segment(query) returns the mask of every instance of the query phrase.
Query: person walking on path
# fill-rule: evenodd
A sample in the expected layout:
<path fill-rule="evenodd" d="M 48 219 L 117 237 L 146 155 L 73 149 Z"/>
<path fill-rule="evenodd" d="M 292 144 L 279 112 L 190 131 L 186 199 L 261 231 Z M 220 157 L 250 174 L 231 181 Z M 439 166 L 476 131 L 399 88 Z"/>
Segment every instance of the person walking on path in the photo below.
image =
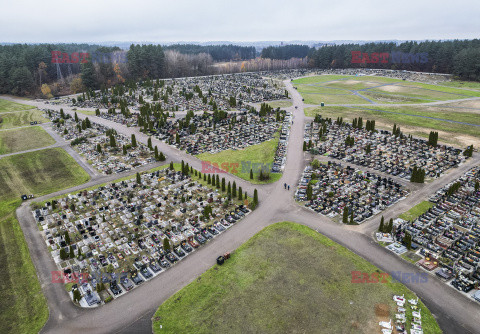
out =
<path fill-rule="evenodd" d="M 284 184 L 284 188 L 286 189 L 287 188 L 287 184 L 285 182 Z"/>
<path fill-rule="evenodd" d="M 290 190 L 290 185 L 288 185 L 288 190 Z"/>

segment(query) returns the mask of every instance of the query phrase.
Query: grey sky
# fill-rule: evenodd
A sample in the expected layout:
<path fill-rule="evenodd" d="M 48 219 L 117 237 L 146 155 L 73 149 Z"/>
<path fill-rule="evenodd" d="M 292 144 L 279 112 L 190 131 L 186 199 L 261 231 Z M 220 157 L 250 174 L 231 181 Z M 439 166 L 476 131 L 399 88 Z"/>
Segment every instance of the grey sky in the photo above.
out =
<path fill-rule="evenodd" d="M 396 1 L 344 0 L 312 0 L 242 1 L 142 0 L 108 0 L 52 1 L 44 2 L 36 0 L 1 0 L 0 11 L 0 42 L 62 42 L 145 41 L 158 42 L 181 41 L 217 41 L 318 40 L 449 39 L 480 38 L 480 0 L 400 0 Z"/>

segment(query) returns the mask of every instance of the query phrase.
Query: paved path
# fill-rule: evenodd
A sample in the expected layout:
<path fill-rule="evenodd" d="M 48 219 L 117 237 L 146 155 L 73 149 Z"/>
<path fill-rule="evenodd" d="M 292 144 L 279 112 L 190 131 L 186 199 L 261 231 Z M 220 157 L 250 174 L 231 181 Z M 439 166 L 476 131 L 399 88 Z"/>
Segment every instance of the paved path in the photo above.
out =
<path fill-rule="evenodd" d="M 269 185 L 252 185 L 229 174 L 225 174 L 227 179 L 234 180 L 251 194 L 254 187 L 259 189 L 260 206 L 251 214 L 227 231 L 190 255 L 172 268 L 113 302 L 96 309 L 82 309 L 73 305 L 65 293 L 63 285 L 51 283 L 50 272 L 57 269 L 38 231 L 27 202 L 17 209 L 17 215 L 28 244 L 31 256 L 36 269 L 49 306 L 50 316 L 42 332 L 47 333 L 120 333 L 151 333 L 151 318 L 157 307 L 174 293 L 189 283 L 214 264 L 217 255 L 235 249 L 264 227 L 279 221 L 289 220 L 309 226 L 356 253 L 386 272 L 400 271 L 409 272 L 421 272 L 416 267 L 376 244 L 371 235 L 378 225 L 377 221 L 373 219 L 359 226 L 350 226 L 334 223 L 329 219 L 297 205 L 293 199 L 294 189 L 309 157 L 301 148 L 303 144 L 303 130 L 305 119 L 301 97 L 287 79 L 285 83 L 293 100 L 293 106 L 287 109 L 294 113 L 294 121 L 291 128 L 285 171 L 280 181 Z M 442 329 L 447 333 L 477 333 L 477 318 L 480 310 L 480 306 L 447 286 L 435 278 L 430 278 L 426 284 L 405 284 L 418 294 L 436 317 Z M 431 183 L 414 190 L 410 196 L 384 212 L 386 218 L 404 211 L 458 176 L 480 160 L 479 154 L 475 154 L 474 158 L 445 176 Z M 154 139 L 153 144 L 166 154 L 168 160 L 178 161 L 182 159 L 198 169 L 202 168 L 199 160 Z M 142 134 L 135 128 L 127 128 L 119 124 L 89 115 L 90 120 L 115 128 L 119 132 L 128 135 L 135 133 L 138 140 L 145 143 L 148 137 Z M 86 184 L 36 199 L 37 201 L 66 192 L 75 191 L 92 185 L 111 181 L 123 175 L 122 174 L 98 177 Z M 283 190 L 283 182 L 291 185 L 291 191 Z M 61 107 L 48 105 L 53 110 Z M 73 112 L 63 106 L 66 112 Z M 145 169 L 153 167 L 149 164 Z M 78 117 L 83 118 L 79 112 Z"/>

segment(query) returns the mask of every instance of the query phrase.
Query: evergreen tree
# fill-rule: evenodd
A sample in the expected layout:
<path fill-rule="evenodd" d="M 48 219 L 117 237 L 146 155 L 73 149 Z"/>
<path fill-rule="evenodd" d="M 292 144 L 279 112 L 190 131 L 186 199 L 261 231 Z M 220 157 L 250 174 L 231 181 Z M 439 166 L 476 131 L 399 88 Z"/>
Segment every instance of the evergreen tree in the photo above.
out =
<path fill-rule="evenodd" d="M 98 153 L 102 153 L 102 149 L 100 143 L 98 143 L 97 146 L 96 150 Z"/>
<path fill-rule="evenodd" d="M 256 208 L 258 204 L 258 193 L 256 187 L 254 191 L 254 196 L 253 200 L 254 208 Z"/>
<path fill-rule="evenodd" d="M 79 292 L 78 288 L 73 290 L 73 300 L 74 302 L 78 302 L 82 299 L 80 291 Z"/>
<path fill-rule="evenodd" d="M 229 180 L 227 188 L 227 194 L 230 198 L 231 196 L 231 184 Z"/>
<path fill-rule="evenodd" d="M 381 217 L 380 225 L 378 231 L 383 233 L 385 231 L 384 220 L 384 216 Z"/>
<path fill-rule="evenodd" d="M 216 176 L 216 186 L 218 190 L 220 187 L 220 179 L 218 173 Z"/>
<path fill-rule="evenodd" d="M 131 137 L 131 143 L 132 147 L 137 147 L 137 143 L 136 139 L 135 134 L 132 134 Z"/>
<path fill-rule="evenodd" d="M 147 147 L 151 150 L 153 150 L 152 141 L 151 137 L 149 137 L 147 141 Z"/>
<path fill-rule="evenodd" d="M 237 197 L 237 188 L 236 183 L 237 182 L 233 181 L 232 188 L 232 196 L 233 198 Z"/>
<path fill-rule="evenodd" d="M 166 236 L 163 240 L 163 247 L 165 251 L 170 251 L 171 248 L 169 240 Z"/>
<path fill-rule="evenodd" d="M 127 155 L 127 149 L 125 145 L 122 146 L 123 154 L 123 155 Z"/>
<path fill-rule="evenodd" d="M 172 160 L 170 163 L 169 169 L 171 170 L 174 170 L 174 165 Z"/>
<path fill-rule="evenodd" d="M 342 221 L 344 224 L 348 224 L 348 209 L 346 205 L 343 210 L 343 214 Z"/>
<path fill-rule="evenodd" d="M 61 246 L 60 253 L 60 259 L 63 260 L 67 259 L 68 256 L 64 248 L 62 247 Z"/>
<path fill-rule="evenodd" d="M 238 200 L 243 200 L 242 194 L 243 195 L 242 187 L 240 186 L 239 185 L 238 192 Z"/>
<path fill-rule="evenodd" d="M 208 184 L 211 184 L 211 176 L 212 175 L 208 174 L 207 181 Z"/>
<path fill-rule="evenodd" d="M 137 184 L 141 184 L 141 177 L 139 173 L 137 171 L 136 178 L 136 182 Z"/>
<path fill-rule="evenodd" d="M 74 252 L 74 250 L 72 246 L 70 246 L 69 249 L 69 258 L 72 259 L 75 257 Z"/>
<path fill-rule="evenodd" d="M 313 192 L 312 186 L 311 183 L 308 183 L 306 194 L 307 194 L 307 200 L 312 200 Z"/>
<path fill-rule="evenodd" d="M 64 235 L 65 243 L 68 245 L 72 244 L 71 243 L 71 239 L 70 239 L 68 231 L 66 231 Z"/>
<path fill-rule="evenodd" d="M 253 179 L 253 171 L 254 170 L 250 169 L 250 179 Z"/>
<path fill-rule="evenodd" d="M 115 138 L 113 134 L 110 134 L 110 145 L 113 149 L 114 148 L 116 147 L 116 143 Z"/>
<path fill-rule="evenodd" d="M 221 186 L 222 192 L 225 192 L 226 191 L 226 187 L 225 178 L 222 178 L 222 182 Z"/>
<path fill-rule="evenodd" d="M 307 144 L 304 140 L 303 145 L 303 151 L 306 151 L 307 149 Z"/>

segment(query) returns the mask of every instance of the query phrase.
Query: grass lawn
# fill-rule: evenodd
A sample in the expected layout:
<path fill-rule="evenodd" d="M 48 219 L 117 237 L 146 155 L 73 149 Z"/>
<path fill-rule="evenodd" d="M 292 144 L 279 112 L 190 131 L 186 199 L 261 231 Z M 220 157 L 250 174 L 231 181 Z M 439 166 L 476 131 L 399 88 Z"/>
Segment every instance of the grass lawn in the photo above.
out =
<path fill-rule="evenodd" d="M 461 99 L 476 96 L 480 96 L 480 92 L 471 90 L 464 90 L 453 87 L 445 87 L 429 84 L 405 81 L 397 79 L 377 77 L 373 76 L 352 76 L 324 75 L 294 80 L 293 83 L 301 94 L 307 104 L 318 104 L 322 102 L 329 104 L 365 104 L 370 102 L 355 95 L 351 92 L 358 89 L 360 94 L 376 102 L 383 103 L 422 103 L 441 100 L 446 100 Z"/>
<path fill-rule="evenodd" d="M 428 201 L 423 201 L 410 209 L 406 212 L 400 215 L 399 218 L 410 221 L 412 221 L 424 213 L 429 209 L 434 206 L 434 204 Z"/>
<path fill-rule="evenodd" d="M 0 131 L 0 155 L 34 149 L 43 147 L 55 144 L 55 140 L 42 128 L 38 126 L 23 128 L 19 129 L 15 129 L 4 131 Z"/>
<path fill-rule="evenodd" d="M 464 88 L 471 89 L 480 90 L 480 82 L 470 81 L 460 81 L 454 80 L 456 81 L 445 82 L 441 83 L 442 86 L 446 86 L 460 88 Z"/>
<path fill-rule="evenodd" d="M 30 194 L 41 195 L 77 185 L 87 181 L 89 176 L 63 149 L 55 148 L 11 156 L 0 159 L 0 223 L 0 285 L 0 325 L 3 333 L 37 333 L 48 319 L 48 308 L 39 283 L 37 279 L 36 272 L 30 257 L 27 245 L 20 227 L 14 215 L 14 211 L 21 202 L 20 194 Z"/>
<path fill-rule="evenodd" d="M 4 99 L 0 99 L 0 113 L 6 112 L 19 111 L 23 110 L 34 109 L 35 107 L 28 105 L 18 103 L 9 101 Z"/>
<path fill-rule="evenodd" d="M 162 304 L 153 317 L 153 329 L 155 333 L 362 333 L 380 332 L 378 322 L 394 317 L 396 306 L 392 299 L 394 294 L 404 294 L 408 298 L 413 298 L 415 294 L 399 283 L 353 284 L 351 271 L 357 271 L 369 273 L 380 272 L 377 268 L 345 248 L 305 226 L 287 222 L 283 222 L 265 228 L 237 249 L 223 266 L 216 265 Z M 419 302 L 422 313 L 422 325 L 425 333 L 442 333 L 437 323 L 423 303 Z M 407 310 L 407 319 L 411 318 L 411 311 Z"/>
<path fill-rule="evenodd" d="M 217 163 L 220 168 L 224 162 L 230 167 L 230 163 L 238 163 L 238 167 L 234 173 L 230 168 L 229 172 L 245 180 L 255 184 L 262 184 L 276 182 L 281 178 L 282 174 L 280 173 L 270 173 L 270 179 L 266 181 L 258 181 L 258 173 L 254 173 L 254 178 L 250 180 L 250 167 L 244 167 L 242 170 L 242 160 L 244 164 L 249 162 L 252 164 L 256 163 L 267 164 L 271 167 L 271 163 L 273 162 L 279 139 L 279 133 L 277 132 L 273 139 L 256 145 L 253 145 L 241 150 L 226 150 L 215 154 L 207 153 L 203 153 L 195 156 L 203 161 L 208 161 L 213 164 Z"/>
<path fill-rule="evenodd" d="M 265 102 L 268 104 L 272 107 L 275 108 L 279 108 L 277 107 L 284 108 L 291 107 L 292 105 L 292 104 L 291 100 L 283 100 L 281 101 L 275 101 Z"/>
<path fill-rule="evenodd" d="M 87 115 L 96 115 L 96 114 L 95 110 L 86 110 L 78 109 L 74 111 L 78 112 L 76 113 L 81 113 Z"/>
<path fill-rule="evenodd" d="M 50 121 L 42 116 L 43 113 L 39 110 L 36 109 L 34 110 L 21 111 L 13 113 L 7 113 L 3 115 L 0 115 L 0 117 L 2 120 L 0 123 L 0 129 L 6 129 L 30 125 L 30 122 L 35 121 L 42 123 L 48 122 Z"/>

